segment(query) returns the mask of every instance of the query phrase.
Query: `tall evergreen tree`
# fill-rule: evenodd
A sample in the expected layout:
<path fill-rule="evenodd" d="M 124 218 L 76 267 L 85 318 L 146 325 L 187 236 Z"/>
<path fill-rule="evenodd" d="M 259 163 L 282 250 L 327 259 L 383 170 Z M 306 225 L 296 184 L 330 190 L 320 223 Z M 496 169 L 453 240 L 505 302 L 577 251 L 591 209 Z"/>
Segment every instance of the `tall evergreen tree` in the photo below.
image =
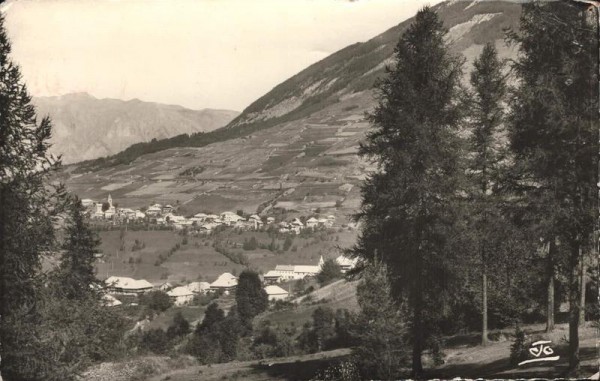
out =
<path fill-rule="evenodd" d="M 493 239 L 494 221 L 498 222 L 494 186 L 499 181 L 502 162 L 504 158 L 504 148 L 499 139 L 500 129 L 502 127 L 507 88 L 502 71 L 503 66 L 493 45 L 489 43 L 484 46 L 482 53 L 474 62 L 474 69 L 471 74 L 470 81 L 472 87 L 470 107 L 470 114 L 472 127 L 469 141 L 471 156 L 468 167 L 473 186 L 470 193 L 472 198 L 474 209 L 471 217 L 474 221 L 477 236 L 476 238 L 481 262 L 482 280 L 482 345 L 488 345 L 488 259 L 489 253 L 488 242 Z"/>
<path fill-rule="evenodd" d="M 362 188 L 362 209 L 356 216 L 365 223 L 354 253 L 370 262 L 377 256 L 387 266 L 395 299 L 406 299 L 411 315 L 412 366 L 415 377 L 423 372 L 421 357 L 428 337 L 435 329 L 435 322 L 442 313 L 442 297 L 449 289 L 450 272 L 446 271 L 453 254 L 445 248 L 454 217 L 454 208 L 461 170 L 460 154 L 462 143 L 456 132 L 464 114 L 458 98 L 460 91 L 459 82 L 462 75 L 462 61 L 450 54 L 444 38 L 446 31 L 437 14 L 428 6 L 417 12 L 415 21 L 401 37 L 395 49 L 396 64 L 387 70 L 387 77 L 377 84 L 378 105 L 368 119 L 374 125 L 360 149 L 361 155 L 377 162 L 380 169 L 368 178 Z"/>
<path fill-rule="evenodd" d="M 510 117 L 510 143 L 517 162 L 522 168 L 521 186 L 527 187 L 528 198 L 531 203 L 545 202 L 535 208 L 552 226 L 562 244 L 568 248 L 564 261 L 568 280 L 569 306 L 569 367 L 575 375 L 579 368 L 579 340 L 578 333 L 580 294 L 578 271 L 581 259 L 580 252 L 589 240 L 593 230 L 597 206 L 598 135 L 597 48 L 597 25 L 593 20 L 589 20 L 581 10 L 565 2 L 534 2 L 524 5 L 519 32 L 511 34 L 512 39 L 519 44 L 520 58 L 514 67 L 520 83 L 512 102 L 512 113 Z"/>
<path fill-rule="evenodd" d="M 36 122 L 36 114 L 18 68 L 9 58 L 11 47 L 4 28 L 4 19 L 0 17 L 0 310 L 0 371 L 4 380 L 46 380 L 56 365 L 41 341 L 40 324 L 39 291 L 42 285 L 40 274 L 42 253 L 50 251 L 54 242 L 52 219 L 56 212 L 52 198 L 58 194 L 46 187 L 48 175 L 58 164 L 48 152 L 51 124 L 48 117 Z"/>
<path fill-rule="evenodd" d="M 244 270 L 240 274 L 236 291 L 236 303 L 239 319 L 244 327 L 248 330 L 251 330 L 252 323 L 252 319 L 261 312 L 265 311 L 268 306 L 268 297 L 256 272 L 249 270 Z"/>
<path fill-rule="evenodd" d="M 79 199 L 75 196 L 70 202 L 68 206 L 68 216 L 65 231 L 66 238 L 62 248 L 63 249 L 58 268 L 54 274 L 55 290 L 64 297 L 71 300 L 79 300 L 99 297 L 98 289 L 100 285 L 95 273 L 94 262 L 100 241 L 96 233 L 92 231 L 84 219 L 84 209 Z"/>

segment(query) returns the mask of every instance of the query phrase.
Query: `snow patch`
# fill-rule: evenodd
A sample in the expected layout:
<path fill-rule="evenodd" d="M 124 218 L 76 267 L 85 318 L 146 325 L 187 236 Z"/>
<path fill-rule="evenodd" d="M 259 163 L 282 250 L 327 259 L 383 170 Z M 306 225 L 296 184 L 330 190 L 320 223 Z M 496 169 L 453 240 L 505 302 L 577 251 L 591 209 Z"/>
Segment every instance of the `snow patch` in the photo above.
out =
<path fill-rule="evenodd" d="M 501 13 L 490 13 L 488 14 L 480 14 L 476 15 L 470 20 L 466 22 L 458 24 L 449 29 L 448 33 L 446 36 L 447 41 L 453 42 L 461 38 L 465 35 L 475 26 L 483 22 L 486 22 L 498 15 L 501 15 Z"/>

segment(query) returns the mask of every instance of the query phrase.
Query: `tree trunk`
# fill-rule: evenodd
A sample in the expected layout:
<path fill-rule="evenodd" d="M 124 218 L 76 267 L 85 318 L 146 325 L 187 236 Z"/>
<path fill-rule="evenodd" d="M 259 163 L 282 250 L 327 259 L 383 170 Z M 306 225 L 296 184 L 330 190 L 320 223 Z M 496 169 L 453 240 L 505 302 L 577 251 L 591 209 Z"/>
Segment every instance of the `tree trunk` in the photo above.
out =
<path fill-rule="evenodd" d="M 554 315 L 555 307 L 554 303 L 555 299 L 554 292 L 554 259 L 555 243 L 553 237 L 549 243 L 548 254 L 547 258 L 548 270 L 547 302 L 547 321 L 546 332 L 551 332 L 554 330 L 555 322 Z"/>
<path fill-rule="evenodd" d="M 583 256 L 581 256 L 580 259 L 581 262 L 580 267 L 579 282 L 580 280 L 580 293 L 579 316 L 579 325 L 584 327 L 585 323 L 585 292 L 586 284 L 585 279 L 586 267 L 585 262 Z"/>
<path fill-rule="evenodd" d="M 579 327 L 579 305 L 580 301 L 579 296 L 578 271 L 579 251 L 579 245 L 571 249 L 569 272 L 569 369 L 571 377 L 578 377 L 580 365 L 579 350 L 579 339 L 578 335 Z"/>
<path fill-rule="evenodd" d="M 482 345 L 484 346 L 488 345 L 488 318 L 487 295 L 487 273 L 486 275 L 485 264 L 484 266 L 484 270 L 482 278 L 483 283 L 482 287 L 483 287 L 483 298 L 482 331 Z"/>
<path fill-rule="evenodd" d="M 419 250 L 417 252 L 416 275 L 415 286 L 413 298 L 414 305 L 413 326 L 413 337 L 412 360 L 412 378 L 421 378 L 423 373 L 422 358 L 422 353 L 424 344 L 423 341 L 423 318 L 422 314 L 423 310 L 423 294 L 422 279 L 421 260 Z"/>

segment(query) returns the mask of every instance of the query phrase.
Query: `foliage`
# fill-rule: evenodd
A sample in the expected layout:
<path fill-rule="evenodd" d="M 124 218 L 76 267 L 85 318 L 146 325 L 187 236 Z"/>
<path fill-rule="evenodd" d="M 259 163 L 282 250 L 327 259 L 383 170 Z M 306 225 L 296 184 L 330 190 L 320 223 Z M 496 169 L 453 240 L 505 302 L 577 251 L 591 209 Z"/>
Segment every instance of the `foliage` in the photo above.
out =
<path fill-rule="evenodd" d="M 140 304 L 145 306 L 153 311 L 161 312 L 166 310 L 172 306 L 172 301 L 167 293 L 159 290 L 153 290 L 155 291 L 150 291 L 140 296 Z"/>
<path fill-rule="evenodd" d="M 187 335 L 190 331 L 190 325 L 188 321 L 184 318 L 182 313 L 179 310 L 174 316 L 171 324 L 167 330 L 167 337 L 171 339 Z"/>
<path fill-rule="evenodd" d="M 368 178 L 363 185 L 361 210 L 356 217 L 364 223 L 361 237 L 354 249 L 354 254 L 372 262 L 376 256 L 387 266 L 392 282 L 392 296 L 399 301 L 406 300 L 411 318 L 413 357 L 413 370 L 418 377 L 422 372 L 421 356 L 429 334 L 435 333 L 436 320 L 443 314 L 443 298 L 451 289 L 452 274 L 447 267 L 457 254 L 446 250 L 454 223 L 457 192 L 460 186 L 462 141 L 457 132 L 465 111 L 459 101 L 463 61 L 450 54 L 444 38 L 446 32 L 438 16 L 431 8 L 425 7 L 417 13 L 415 20 L 401 37 L 395 49 L 395 66 L 387 69 L 387 76 L 377 84 L 378 104 L 368 118 L 373 125 L 360 149 L 360 154 L 378 163 L 379 170 Z"/>
<path fill-rule="evenodd" d="M 268 306 L 268 297 L 262 286 L 261 280 L 256 272 L 249 270 L 243 270 L 238 279 L 238 283 L 236 291 L 236 301 L 237 309 L 241 323 L 246 329 L 250 330 L 251 328 L 253 318 L 260 313 L 266 310 Z"/>
<path fill-rule="evenodd" d="M 321 286 L 328 284 L 335 280 L 342 278 L 342 273 L 340 267 L 334 259 L 327 259 L 324 263 L 320 271 L 316 276 L 317 280 Z"/>
<path fill-rule="evenodd" d="M 357 297 L 360 308 L 352 333 L 356 338 L 357 344 L 353 350 L 353 358 L 364 377 L 380 379 L 395 379 L 403 377 L 402 370 L 409 364 L 409 356 L 407 344 L 409 338 L 404 309 L 394 300 L 386 266 L 378 261 L 367 266 L 362 275 L 362 279 L 357 288 Z"/>
<path fill-rule="evenodd" d="M 63 297 L 72 300 L 84 300 L 90 298 L 98 300 L 98 290 L 101 286 L 95 275 L 94 261 L 100 241 L 96 233 L 92 231 L 84 220 L 84 209 L 79 199 L 74 197 L 67 206 L 69 213 L 65 230 L 66 239 L 62 246 L 63 250 L 58 267 L 52 274 L 55 292 L 61 293 Z"/>
<path fill-rule="evenodd" d="M 155 328 L 149 330 L 142 333 L 140 339 L 140 348 L 142 352 L 151 352 L 155 354 L 163 354 L 167 352 L 170 348 L 170 341 L 168 336 L 166 332 L 159 328 Z"/>
<path fill-rule="evenodd" d="M 245 239 L 243 245 L 243 249 L 248 251 L 252 250 L 256 250 L 258 247 L 258 243 L 255 237 L 253 236 L 249 239 L 251 240 Z"/>
<path fill-rule="evenodd" d="M 515 332 L 515 339 L 511 345 L 510 352 L 510 364 L 513 366 L 517 366 L 519 362 L 527 359 L 528 347 L 526 341 L 525 332 L 517 325 Z"/>
<path fill-rule="evenodd" d="M 598 131 L 597 122 L 598 109 L 597 22 L 586 17 L 580 8 L 565 2 L 535 2 L 524 5 L 519 31 L 511 34 L 511 40 L 519 46 L 520 59 L 512 66 L 520 83 L 512 98 L 509 125 L 510 146 L 515 156 L 515 187 L 522 196 L 522 208 L 531 220 L 541 222 L 545 228 L 544 237 L 557 237 L 568 248 L 558 260 L 562 262 L 569 285 L 570 316 L 569 321 L 569 368 L 576 376 L 579 366 L 579 349 L 578 330 L 580 287 L 576 272 L 579 267 L 581 249 L 586 250 L 597 216 Z"/>
<path fill-rule="evenodd" d="M 2 359 L 0 370 L 5 380 L 47 380 L 58 379 L 61 366 L 52 358 L 54 354 L 49 343 L 41 342 L 41 320 L 39 304 L 41 284 L 41 254 L 53 250 L 54 236 L 52 220 L 60 211 L 60 205 L 54 204 L 61 196 L 63 190 L 47 186 L 47 179 L 60 163 L 48 153 L 52 122 L 46 117 L 36 123 L 36 114 L 27 90 L 21 81 L 20 69 L 10 59 L 11 46 L 4 28 L 4 17 L 0 21 L 0 294 L 2 298 L 0 305 L 0 355 Z"/>
<path fill-rule="evenodd" d="M 329 366 L 324 370 L 319 372 L 310 380 L 319 381 L 359 381 L 363 379 L 360 375 L 359 371 L 357 367 L 354 362 L 348 361 L 342 361 L 340 362 Z"/>

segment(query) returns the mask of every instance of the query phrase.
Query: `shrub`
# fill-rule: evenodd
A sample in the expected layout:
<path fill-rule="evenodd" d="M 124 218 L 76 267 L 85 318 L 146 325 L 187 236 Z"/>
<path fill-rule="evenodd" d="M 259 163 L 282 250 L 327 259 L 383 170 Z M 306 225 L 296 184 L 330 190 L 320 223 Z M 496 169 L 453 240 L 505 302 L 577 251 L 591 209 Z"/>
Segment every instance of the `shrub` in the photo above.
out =
<path fill-rule="evenodd" d="M 510 364 L 513 366 L 517 366 L 519 362 L 524 361 L 527 357 L 527 346 L 525 333 L 521 330 L 519 326 L 517 326 L 515 332 L 515 339 L 512 344 L 510 350 Z"/>

